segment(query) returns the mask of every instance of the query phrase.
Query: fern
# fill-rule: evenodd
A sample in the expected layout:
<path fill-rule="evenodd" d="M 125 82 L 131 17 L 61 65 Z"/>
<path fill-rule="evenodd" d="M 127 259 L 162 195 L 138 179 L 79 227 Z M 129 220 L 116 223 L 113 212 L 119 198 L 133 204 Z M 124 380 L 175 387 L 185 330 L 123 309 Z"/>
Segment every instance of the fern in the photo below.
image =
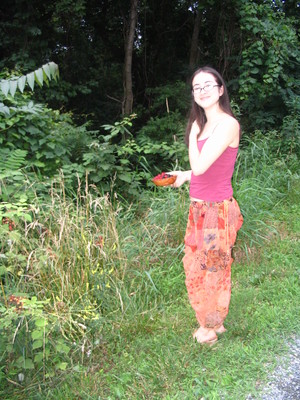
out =
<path fill-rule="evenodd" d="M 0 166 L 0 173 L 2 174 L 6 172 L 15 171 L 19 170 L 19 169 L 25 165 L 26 161 L 27 152 L 26 150 L 16 149 L 6 156 L 4 160 Z"/>

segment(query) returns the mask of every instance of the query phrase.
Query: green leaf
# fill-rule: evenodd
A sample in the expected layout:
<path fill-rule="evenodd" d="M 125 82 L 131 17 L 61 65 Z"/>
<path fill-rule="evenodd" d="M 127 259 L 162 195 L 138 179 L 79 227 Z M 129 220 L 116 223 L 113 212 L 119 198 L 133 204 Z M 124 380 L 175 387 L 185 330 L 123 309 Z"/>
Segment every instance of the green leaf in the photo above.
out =
<path fill-rule="evenodd" d="M 23 93 L 26 81 L 26 77 L 25 76 L 21 76 L 18 80 L 17 83 L 18 81 L 18 86 L 20 91 L 22 92 L 20 93 Z"/>
<path fill-rule="evenodd" d="M 68 354 L 70 350 L 70 346 L 69 348 L 66 344 L 62 343 L 60 343 L 55 346 L 57 351 L 61 353 L 63 353 Z"/>
<path fill-rule="evenodd" d="M 35 75 L 37 80 L 41 87 L 43 84 L 43 70 L 44 69 L 40 68 L 39 69 L 35 71 Z"/>
<path fill-rule="evenodd" d="M 2 80 L 1 83 L 1 91 L 5 94 L 3 95 L 7 96 L 9 89 L 9 81 L 5 80 Z"/>
<path fill-rule="evenodd" d="M 50 72 L 50 75 L 56 80 L 59 75 L 58 66 L 53 62 L 49 62 L 48 64 Z"/>
<path fill-rule="evenodd" d="M 9 108 L 2 103 L 0 103 L 0 113 L 1 113 L 8 116 L 9 114 L 10 116 L 10 112 Z"/>
<path fill-rule="evenodd" d="M 120 163 L 124 165 L 126 165 L 130 164 L 129 160 L 127 159 L 120 159 Z"/>
<path fill-rule="evenodd" d="M 49 87 L 49 81 L 47 76 L 43 70 L 43 79 L 47 86 Z"/>
<path fill-rule="evenodd" d="M 27 78 L 27 81 L 32 91 L 34 90 L 34 85 L 35 77 L 34 72 L 32 72 L 26 75 Z"/>
<path fill-rule="evenodd" d="M 35 321 L 35 325 L 38 327 L 45 327 L 47 324 L 47 320 L 43 318 L 39 319 L 38 319 Z"/>
<path fill-rule="evenodd" d="M 42 66 L 42 68 L 45 73 L 50 80 L 51 78 L 51 73 L 50 68 L 48 64 L 46 64 Z"/>
<path fill-rule="evenodd" d="M 29 359 L 25 359 L 24 368 L 27 369 L 34 369 L 34 364 L 32 360 L 33 359 L 27 358 Z"/>
<path fill-rule="evenodd" d="M 5 275 L 9 270 L 4 266 L 0 266 L 0 276 L 3 275 Z"/>
<path fill-rule="evenodd" d="M 28 222 L 32 222 L 32 218 L 30 214 L 23 214 L 24 221 L 25 220 Z"/>
<path fill-rule="evenodd" d="M 39 352 L 35 355 L 34 360 L 37 364 L 38 363 L 42 361 L 44 357 L 44 356 L 43 352 Z"/>
<path fill-rule="evenodd" d="M 128 174 L 119 174 L 118 177 L 119 179 L 128 183 L 131 183 L 132 180 L 130 175 Z"/>
<path fill-rule="evenodd" d="M 47 145 L 49 147 L 52 149 L 55 149 L 56 145 L 56 144 L 52 142 L 48 142 Z"/>
<path fill-rule="evenodd" d="M 10 80 L 9 84 L 10 88 L 10 92 L 12 96 L 13 97 L 14 97 L 17 87 L 18 81 L 16 80 Z"/>
<path fill-rule="evenodd" d="M 65 370 L 66 370 L 68 364 L 66 362 L 63 362 L 59 363 L 57 366 L 56 364 L 56 369 L 59 369 L 64 371 Z"/>
<path fill-rule="evenodd" d="M 50 378 L 55 376 L 55 371 L 51 371 L 51 369 L 49 372 L 45 374 L 46 379 L 47 378 Z"/>
<path fill-rule="evenodd" d="M 32 339 L 35 340 L 39 339 L 43 337 L 43 331 L 41 330 L 34 330 L 31 334 Z"/>
<path fill-rule="evenodd" d="M 109 164 L 101 164 L 101 168 L 106 171 L 110 169 L 111 167 L 111 165 Z"/>
<path fill-rule="evenodd" d="M 40 161 L 35 161 L 31 164 L 39 168 L 41 168 L 45 167 L 45 163 L 44 163 Z"/>
<path fill-rule="evenodd" d="M 43 347 L 43 340 L 39 339 L 37 341 L 36 339 L 33 343 L 32 348 L 35 349 Z"/>

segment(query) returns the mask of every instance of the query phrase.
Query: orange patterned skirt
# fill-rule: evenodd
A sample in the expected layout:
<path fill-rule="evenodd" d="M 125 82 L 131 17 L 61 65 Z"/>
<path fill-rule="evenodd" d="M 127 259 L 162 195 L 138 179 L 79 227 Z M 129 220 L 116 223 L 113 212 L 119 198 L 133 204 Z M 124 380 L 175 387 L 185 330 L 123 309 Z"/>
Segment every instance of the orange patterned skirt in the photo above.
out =
<path fill-rule="evenodd" d="M 188 221 L 185 237 L 185 255 L 183 258 L 183 262 L 186 278 L 185 280 L 189 298 L 191 305 L 195 311 L 197 319 L 201 327 L 216 329 L 222 325 L 228 313 L 231 294 L 231 265 L 233 260 L 231 256 L 232 248 L 236 240 L 237 231 L 241 228 L 243 221 L 239 206 L 235 199 L 233 198 L 220 202 L 192 201 L 190 207 Z"/>

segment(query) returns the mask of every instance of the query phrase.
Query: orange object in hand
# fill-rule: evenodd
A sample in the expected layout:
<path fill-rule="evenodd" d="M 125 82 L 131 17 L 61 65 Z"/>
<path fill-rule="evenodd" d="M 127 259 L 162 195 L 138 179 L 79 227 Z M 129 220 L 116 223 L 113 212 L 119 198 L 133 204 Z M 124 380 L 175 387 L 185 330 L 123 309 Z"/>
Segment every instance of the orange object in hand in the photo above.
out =
<path fill-rule="evenodd" d="M 152 179 L 152 182 L 157 186 L 167 186 L 173 184 L 176 180 L 176 175 L 171 175 L 167 173 L 163 172 L 162 173 L 156 176 Z"/>

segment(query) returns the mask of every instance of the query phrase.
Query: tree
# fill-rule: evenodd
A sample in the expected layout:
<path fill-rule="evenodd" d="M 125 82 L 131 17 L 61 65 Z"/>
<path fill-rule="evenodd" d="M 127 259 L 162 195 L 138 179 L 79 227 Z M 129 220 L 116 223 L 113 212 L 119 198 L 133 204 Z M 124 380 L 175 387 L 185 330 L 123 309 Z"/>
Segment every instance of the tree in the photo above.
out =
<path fill-rule="evenodd" d="M 264 126 L 276 125 L 291 111 L 290 103 L 295 113 L 297 105 L 296 87 L 299 77 L 297 66 L 299 51 L 297 32 L 299 25 L 299 9 L 295 0 L 203 0 L 199 1 L 185 0 L 55 0 L 49 2 L 18 0 L 1 0 L 0 5 L 0 70 L 9 69 L 23 75 L 52 60 L 60 66 L 60 84 L 53 84 L 50 91 L 35 90 L 34 96 L 40 101 L 44 101 L 52 108 L 73 112 L 75 122 L 82 123 L 88 120 L 92 122 L 91 129 L 97 129 L 103 124 L 111 124 L 120 119 L 121 114 L 130 114 L 134 106 L 141 118 L 134 121 L 142 125 L 152 117 L 155 96 L 161 100 L 161 111 L 166 112 L 164 91 L 157 97 L 158 88 L 167 86 L 170 91 L 178 81 L 185 82 L 197 66 L 209 64 L 221 72 L 228 83 L 231 96 L 240 104 L 246 124 L 258 118 L 265 121 Z M 275 117 L 270 118 L 272 111 Z"/>
<path fill-rule="evenodd" d="M 198 62 L 199 54 L 198 48 L 199 42 L 199 36 L 201 21 L 201 12 L 199 8 L 199 7 L 195 10 L 194 15 L 195 13 L 194 22 L 194 27 L 192 36 L 191 41 L 190 51 L 189 66 L 190 70 L 193 70 L 196 66 Z"/>
<path fill-rule="evenodd" d="M 286 115 L 300 113 L 298 96 L 299 80 L 299 61 L 300 57 L 299 42 L 296 30 L 293 25 L 295 21 L 286 16 L 282 9 L 274 7 L 274 2 L 270 0 L 259 4 L 244 0 L 239 2 L 240 22 L 243 34 L 243 45 L 239 75 L 239 92 L 245 119 L 249 127 L 263 128 L 278 127 Z"/>
<path fill-rule="evenodd" d="M 126 30 L 125 41 L 125 49 L 124 72 L 124 97 L 122 110 L 122 114 L 128 115 L 132 113 L 133 100 L 132 81 L 132 59 L 134 40 L 135 32 L 137 21 L 137 17 L 138 9 L 137 11 L 138 4 L 138 0 L 131 0 L 131 6 L 129 19 L 128 24 L 128 29 Z"/>

